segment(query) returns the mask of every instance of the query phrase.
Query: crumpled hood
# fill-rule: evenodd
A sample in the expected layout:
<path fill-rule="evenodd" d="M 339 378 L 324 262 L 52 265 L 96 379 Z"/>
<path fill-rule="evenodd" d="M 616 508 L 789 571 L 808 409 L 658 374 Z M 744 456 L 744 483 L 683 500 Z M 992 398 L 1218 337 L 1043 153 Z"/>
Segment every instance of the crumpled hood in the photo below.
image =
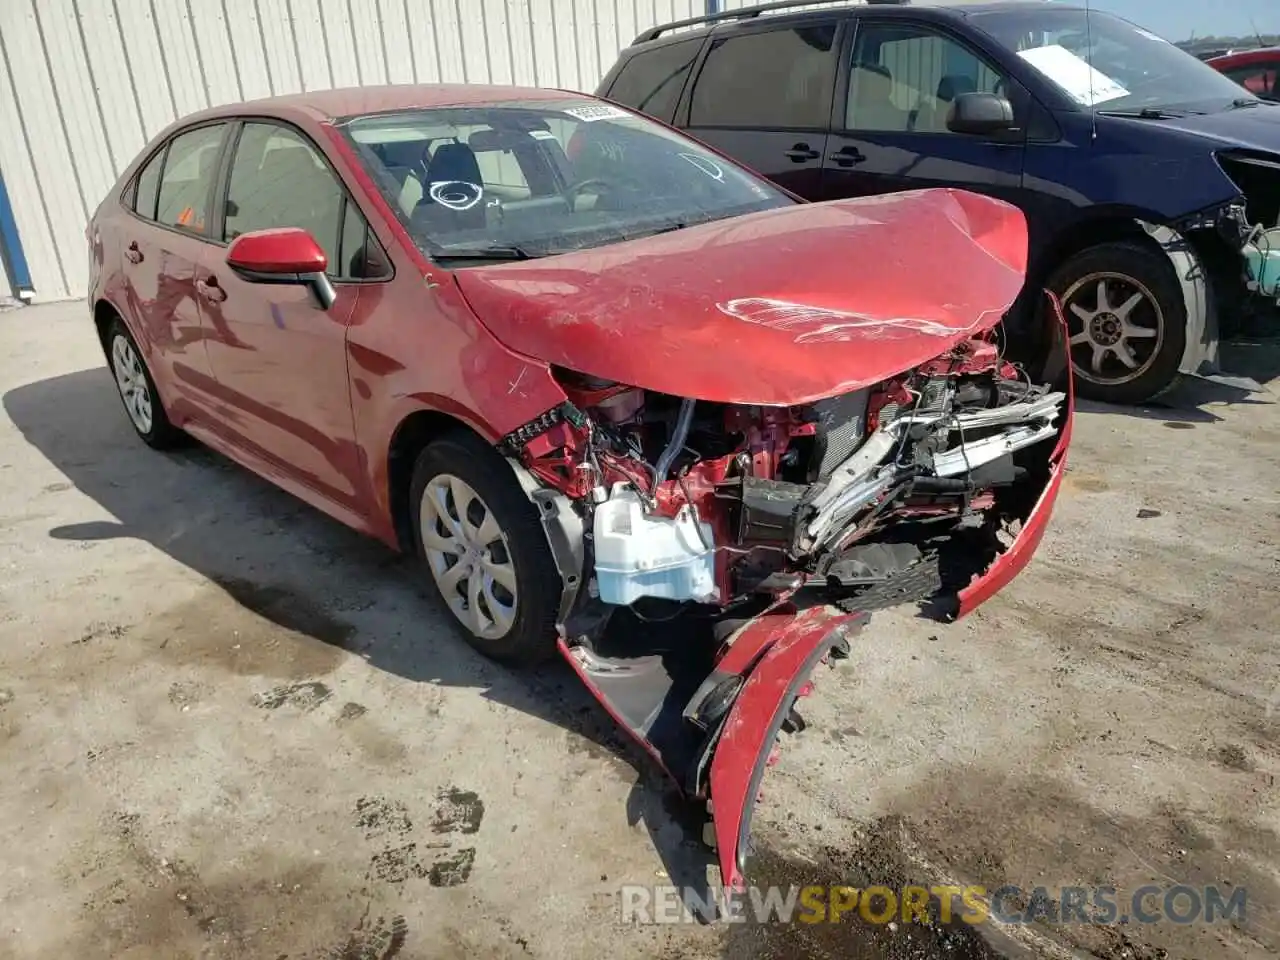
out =
<path fill-rule="evenodd" d="M 708 401 L 776 405 L 802 404 L 872 384 L 937 356 L 959 342 L 998 323 L 1024 285 L 1028 236 L 1023 214 L 1009 203 L 960 190 L 929 189 L 869 198 L 792 206 L 545 259 L 458 270 L 454 277 L 481 322 L 505 345 L 527 356 L 594 376 L 664 393 Z"/>

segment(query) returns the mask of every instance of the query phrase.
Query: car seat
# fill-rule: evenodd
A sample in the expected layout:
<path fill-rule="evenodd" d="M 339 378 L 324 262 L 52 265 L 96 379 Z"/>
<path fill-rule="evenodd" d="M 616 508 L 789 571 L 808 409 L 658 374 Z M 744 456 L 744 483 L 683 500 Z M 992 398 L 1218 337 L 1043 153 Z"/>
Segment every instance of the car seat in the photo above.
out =
<path fill-rule="evenodd" d="M 889 69 L 877 63 L 863 62 L 855 64 L 851 73 L 847 125 L 852 129 L 902 132 L 908 129 L 909 113 L 892 101 L 893 82 Z"/>
<path fill-rule="evenodd" d="M 478 161 L 474 152 L 466 143 L 448 141 L 437 148 L 428 166 L 423 195 L 413 213 L 413 219 L 431 231 L 462 231 L 484 229 L 486 222 L 482 179 Z M 443 196 L 463 195 L 463 202 L 437 202 L 433 197 L 433 193 Z M 465 195 L 472 191 L 468 188 L 474 188 L 474 202 L 466 203 Z M 459 190 L 449 191 L 448 184 L 460 184 Z"/>

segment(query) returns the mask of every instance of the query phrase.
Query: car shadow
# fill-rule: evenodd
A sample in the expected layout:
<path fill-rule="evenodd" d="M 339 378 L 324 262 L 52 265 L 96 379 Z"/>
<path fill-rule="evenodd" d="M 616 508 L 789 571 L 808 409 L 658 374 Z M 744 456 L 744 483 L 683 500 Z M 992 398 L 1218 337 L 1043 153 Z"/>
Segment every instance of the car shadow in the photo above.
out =
<path fill-rule="evenodd" d="M 148 544 L 201 575 L 235 602 L 283 628 L 359 655 L 374 668 L 417 683 L 478 689 L 483 698 L 540 719 L 573 735 L 567 749 L 584 750 L 606 762 L 623 763 L 635 776 L 624 814 L 632 827 L 643 822 L 673 883 L 704 884 L 709 856 L 697 841 L 674 787 L 619 728 L 560 660 L 529 671 L 511 671 L 480 656 L 462 640 L 442 602 L 428 589 L 410 560 L 342 525 L 196 442 L 166 454 L 148 450 L 133 433 L 106 368 L 93 368 L 17 387 L 3 395 L 4 410 L 23 436 L 80 490 L 115 519 L 60 525 L 48 530 L 50 538 L 79 542 L 130 539 Z"/>
<path fill-rule="evenodd" d="M 1115 405 L 1078 398 L 1076 406 L 1079 412 L 1103 415 L 1116 415 L 1161 421 L 1173 429 L 1189 429 L 1198 423 L 1212 423 L 1220 421 L 1224 418 L 1208 408 L 1214 405 L 1246 406 L 1276 403 L 1280 398 L 1280 392 L 1270 385 L 1280 377 L 1280 340 L 1230 341 L 1221 345 L 1220 366 L 1232 376 L 1250 379 L 1263 387 L 1262 392 L 1251 391 L 1228 384 L 1185 376 L 1172 390 L 1153 401 L 1136 406 Z"/>

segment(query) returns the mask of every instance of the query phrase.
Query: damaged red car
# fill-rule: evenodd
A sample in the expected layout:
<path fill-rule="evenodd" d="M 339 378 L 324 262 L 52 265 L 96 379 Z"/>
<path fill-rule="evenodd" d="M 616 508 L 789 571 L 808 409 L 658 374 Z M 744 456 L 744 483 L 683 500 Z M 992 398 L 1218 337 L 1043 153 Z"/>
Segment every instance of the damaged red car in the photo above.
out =
<path fill-rule="evenodd" d="M 691 796 L 706 800 L 726 884 L 738 884 L 751 807 L 779 731 L 803 726 L 795 707 L 817 663 L 841 658 L 872 610 L 909 602 L 948 619 L 966 613 L 1012 580 L 1038 546 L 1062 479 L 1072 414 L 1070 370 L 1028 369 L 1001 339 L 1001 321 L 1023 285 L 1028 240 L 1022 214 L 1006 203 L 959 190 L 930 190 L 809 205 L 668 127 L 583 94 L 469 86 L 337 90 L 214 109 L 179 122 L 159 136 L 129 168 L 89 224 L 93 319 L 131 424 L 146 443 L 162 448 L 189 434 L 349 525 L 416 555 L 467 639 L 489 657 L 520 664 L 561 653 L 604 705 Z"/>

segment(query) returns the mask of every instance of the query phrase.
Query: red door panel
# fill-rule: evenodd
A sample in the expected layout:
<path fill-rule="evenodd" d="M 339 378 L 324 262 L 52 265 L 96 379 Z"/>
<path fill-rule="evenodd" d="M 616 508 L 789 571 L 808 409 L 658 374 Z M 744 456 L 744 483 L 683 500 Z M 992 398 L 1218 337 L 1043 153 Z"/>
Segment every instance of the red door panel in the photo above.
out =
<path fill-rule="evenodd" d="M 356 496 L 359 485 L 359 458 L 356 450 L 347 373 L 346 331 L 360 292 L 359 285 L 336 285 L 337 299 L 327 311 L 321 307 L 308 287 L 252 283 L 241 279 L 225 263 L 221 249 L 201 266 L 197 292 L 208 327 L 207 351 L 220 398 L 219 427 L 233 443 L 272 463 L 299 481 L 350 510 L 364 512 Z"/>

